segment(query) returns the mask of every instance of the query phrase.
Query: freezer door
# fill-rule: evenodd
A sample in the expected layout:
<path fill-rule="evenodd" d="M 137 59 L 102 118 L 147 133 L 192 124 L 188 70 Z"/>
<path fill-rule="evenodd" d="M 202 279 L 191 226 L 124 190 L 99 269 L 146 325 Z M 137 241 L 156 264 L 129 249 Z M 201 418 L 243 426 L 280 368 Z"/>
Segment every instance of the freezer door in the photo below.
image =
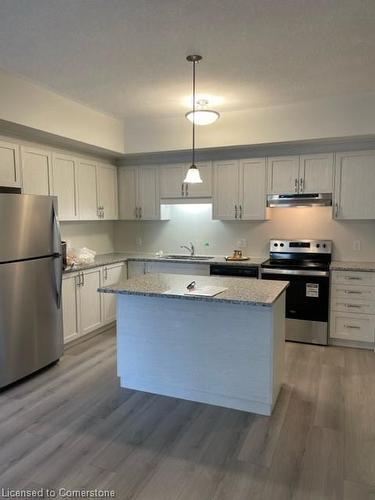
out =
<path fill-rule="evenodd" d="M 61 257 L 39 259 L 7 264 L 0 264 L 0 388 L 5 386 L 57 360 L 63 354 L 63 337 L 61 303 Z"/>
<path fill-rule="evenodd" d="M 11 194 L 0 194 L 0 263 L 16 261 L 60 253 L 60 239 L 57 215 L 57 197 Z"/>

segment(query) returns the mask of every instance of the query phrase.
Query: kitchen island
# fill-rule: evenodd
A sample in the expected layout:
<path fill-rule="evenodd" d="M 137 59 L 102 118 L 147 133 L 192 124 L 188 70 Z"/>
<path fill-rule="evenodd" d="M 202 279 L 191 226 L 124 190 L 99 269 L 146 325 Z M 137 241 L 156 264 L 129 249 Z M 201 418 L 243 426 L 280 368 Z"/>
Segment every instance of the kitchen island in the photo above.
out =
<path fill-rule="evenodd" d="M 99 289 L 100 293 L 117 293 L 117 371 L 123 387 L 267 415 L 271 414 L 279 392 L 283 378 L 285 327 L 285 292 L 288 282 L 235 278 L 189 276 L 162 274 L 148 275 L 121 282 L 116 285 Z M 186 286 L 195 279 L 197 287 L 212 286 L 226 288 L 222 293 L 212 297 L 196 296 L 192 293 L 186 296 Z"/>

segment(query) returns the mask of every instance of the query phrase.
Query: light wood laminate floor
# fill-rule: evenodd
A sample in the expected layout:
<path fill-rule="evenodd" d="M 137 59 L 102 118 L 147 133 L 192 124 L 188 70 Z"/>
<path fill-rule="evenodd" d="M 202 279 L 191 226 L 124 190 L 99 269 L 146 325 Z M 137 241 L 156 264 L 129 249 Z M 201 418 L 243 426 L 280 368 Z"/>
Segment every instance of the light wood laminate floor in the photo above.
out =
<path fill-rule="evenodd" d="M 114 331 L 110 331 L 67 350 L 59 364 L 0 394 L 0 487 L 100 488 L 116 490 L 118 499 L 167 500 L 242 500 L 325 499 L 350 500 L 375 499 L 375 356 L 374 352 L 332 347 L 328 348 L 287 343 L 286 354 L 286 379 L 272 418 L 197 403 L 121 389 L 116 375 Z"/>

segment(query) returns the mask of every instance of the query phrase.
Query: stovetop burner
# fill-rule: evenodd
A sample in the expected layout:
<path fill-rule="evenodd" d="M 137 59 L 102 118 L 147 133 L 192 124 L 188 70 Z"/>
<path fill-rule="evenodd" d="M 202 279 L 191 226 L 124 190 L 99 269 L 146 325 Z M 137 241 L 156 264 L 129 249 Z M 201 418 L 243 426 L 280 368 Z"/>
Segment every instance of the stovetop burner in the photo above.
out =
<path fill-rule="evenodd" d="M 270 240 L 270 259 L 261 266 L 267 268 L 273 268 L 297 270 L 320 270 L 325 271 L 329 269 L 331 258 L 332 243 L 328 240 Z"/>

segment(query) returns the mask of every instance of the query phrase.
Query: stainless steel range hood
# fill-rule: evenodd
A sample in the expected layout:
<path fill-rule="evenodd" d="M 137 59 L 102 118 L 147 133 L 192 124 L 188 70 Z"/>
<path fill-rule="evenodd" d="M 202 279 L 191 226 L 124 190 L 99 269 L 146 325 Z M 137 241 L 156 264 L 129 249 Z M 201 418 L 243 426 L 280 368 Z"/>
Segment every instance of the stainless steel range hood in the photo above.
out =
<path fill-rule="evenodd" d="M 289 194 L 267 195 L 267 207 L 285 207 L 308 206 L 306 207 L 315 206 L 332 206 L 332 193 L 316 193 L 312 194 Z"/>

